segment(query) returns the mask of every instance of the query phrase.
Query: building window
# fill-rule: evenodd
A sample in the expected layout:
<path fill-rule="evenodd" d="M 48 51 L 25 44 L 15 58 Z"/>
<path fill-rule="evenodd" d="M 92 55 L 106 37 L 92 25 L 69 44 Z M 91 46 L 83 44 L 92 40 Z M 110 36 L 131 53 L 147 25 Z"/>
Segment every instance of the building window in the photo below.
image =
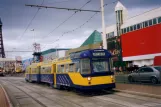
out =
<path fill-rule="evenodd" d="M 130 27 L 127 27 L 127 31 L 128 33 L 130 29 L 128 28 Z"/>
<path fill-rule="evenodd" d="M 140 24 L 137 24 L 137 29 L 140 29 L 141 28 Z"/>
<path fill-rule="evenodd" d="M 124 29 L 122 29 L 122 34 L 124 34 Z"/>
<path fill-rule="evenodd" d="M 136 30 L 136 25 L 134 25 L 134 30 Z"/>
<path fill-rule="evenodd" d="M 157 24 L 157 22 L 156 18 L 154 19 L 153 20 L 153 25 L 156 24 Z"/>
<path fill-rule="evenodd" d="M 130 31 L 133 31 L 133 26 L 130 26 Z"/>
<path fill-rule="evenodd" d="M 144 27 L 148 27 L 148 22 L 146 22 L 148 21 L 144 22 Z"/>
<path fill-rule="evenodd" d="M 110 32 L 109 34 L 108 32 L 108 36 L 109 38 L 114 37 L 114 32 Z"/>
<path fill-rule="evenodd" d="M 149 26 L 153 25 L 152 24 L 152 20 L 149 20 Z"/>
<path fill-rule="evenodd" d="M 161 23 L 161 17 L 158 18 L 158 23 Z"/>
<path fill-rule="evenodd" d="M 124 28 L 124 33 L 126 33 L 126 28 Z"/>

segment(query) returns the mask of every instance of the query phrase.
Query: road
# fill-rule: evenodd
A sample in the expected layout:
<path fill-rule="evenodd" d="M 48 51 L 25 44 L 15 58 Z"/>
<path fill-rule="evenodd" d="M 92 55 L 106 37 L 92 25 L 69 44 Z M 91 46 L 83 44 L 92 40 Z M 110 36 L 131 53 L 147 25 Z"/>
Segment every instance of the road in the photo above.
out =
<path fill-rule="evenodd" d="M 48 86 L 40 84 L 32 83 L 28 83 L 21 77 L 0 77 L 0 84 L 4 87 L 8 94 L 14 107 L 161 107 L 161 99 L 157 99 L 143 96 L 129 94 L 121 92 L 106 91 L 98 92 L 93 92 L 84 94 L 79 92 L 62 90 L 53 89 Z"/>

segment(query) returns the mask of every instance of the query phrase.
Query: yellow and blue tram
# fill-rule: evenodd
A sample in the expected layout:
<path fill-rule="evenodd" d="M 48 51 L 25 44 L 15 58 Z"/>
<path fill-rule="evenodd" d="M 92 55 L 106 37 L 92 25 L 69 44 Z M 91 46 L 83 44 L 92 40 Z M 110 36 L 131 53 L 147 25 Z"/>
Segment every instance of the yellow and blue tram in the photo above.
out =
<path fill-rule="evenodd" d="M 48 63 L 46 63 L 42 64 L 40 72 L 40 82 L 47 83 L 53 86 L 54 84 L 54 75 L 56 72 L 56 60 L 53 61 Z"/>
<path fill-rule="evenodd" d="M 74 88 L 82 90 L 86 90 L 93 89 L 93 90 L 98 89 L 110 89 L 115 88 L 115 85 L 114 72 L 111 72 L 110 63 L 111 54 L 106 50 L 102 49 L 92 49 L 94 50 L 89 50 L 73 53 L 66 57 L 60 58 L 56 60 L 51 63 L 47 64 L 38 64 L 40 67 L 40 74 L 39 76 L 40 80 L 38 81 L 52 84 L 55 88 L 59 88 L 59 89 L 63 87 L 68 88 Z M 30 76 L 35 74 L 31 73 L 30 72 Z M 26 74 L 26 78 L 28 78 L 27 76 Z"/>
<path fill-rule="evenodd" d="M 27 67 L 25 75 L 26 76 L 25 80 L 26 78 L 26 81 L 33 82 L 40 82 L 40 71 L 41 63 L 35 63 L 31 64 L 31 65 Z"/>

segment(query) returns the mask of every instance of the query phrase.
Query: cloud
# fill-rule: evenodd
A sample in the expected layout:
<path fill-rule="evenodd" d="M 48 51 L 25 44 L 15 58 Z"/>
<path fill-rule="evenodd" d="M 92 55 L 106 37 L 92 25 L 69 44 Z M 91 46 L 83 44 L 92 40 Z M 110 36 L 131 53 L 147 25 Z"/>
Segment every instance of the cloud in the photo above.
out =
<path fill-rule="evenodd" d="M 70 31 L 76 28 L 81 25 L 89 19 L 94 13 L 84 12 L 79 12 L 76 14 L 61 26 L 57 29 L 53 31 L 57 26 L 74 13 L 75 12 L 69 11 L 50 9 L 40 9 L 38 13 L 27 30 L 23 36 L 23 33 L 31 20 L 35 14 L 37 10 L 37 8 L 26 7 L 25 4 L 41 4 L 42 0 L 6 0 L 1 0 L 0 9 L 1 17 L 3 24 L 3 34 L 5 50 L 11 50 L 16 47 L 16 50 L 32 50 L 32 44 L 34 41 L 34 36 L 36 42 L 41 43 L 42 47 L 46 46 L 43 50 L 55 47 L 59 44 L 59 48 L 76 48 L 80 46 L 88 37 L 94 30 L 102 31 L 101 14 L 99 13 L 93 17 L 91 21 L 87 23 L 82 27 L 69 34 L 64 34 L 59 41 L 54 43 L 54 41 L 58 39 L 64 32 Z M 131 0 L 121 0 L 121 1 L 129 11 L 129 15 L 130 17 L 137 14 L 142 13 L 143 11 L 151 9 L 156 7 L 161 4 L 161 0 L 145 0 Z M 55 0 L 57 1 L 49 0 L 45 0 L 43 5 L 62 7 L 79 8 L 85 4 L 88 0 L 69 0 L 69 2 L 56 3 L 56 2 L 60 2 L 65 0 Z M 111 4 L 105 7 L 105 18 L 106 26 L 108 26 L 115 23 L 116 19 L 115 18 L 114 6 L 115 8 L 116 2 L 115 4 Z M 100 6 L 100 0 L 93 0 L 82 9 L 89 9 L 98 10 Z M 16 52 L 18 53 L 7 53 L 9 57 L 13 57 L 17 55 L 21 55 L 23 57 L 31 57 L 33 53 L 20 53 Z M 116 0 L 104 0 L 105 4 L 111 3 L 112 2 Z M 34 33 L 33 31 L 32 33 L 31 29 L 35 29 Z M 23 37 L 19 40 L 18 37 Z M 49 32 L 54 31 L 51 33 Z"/>

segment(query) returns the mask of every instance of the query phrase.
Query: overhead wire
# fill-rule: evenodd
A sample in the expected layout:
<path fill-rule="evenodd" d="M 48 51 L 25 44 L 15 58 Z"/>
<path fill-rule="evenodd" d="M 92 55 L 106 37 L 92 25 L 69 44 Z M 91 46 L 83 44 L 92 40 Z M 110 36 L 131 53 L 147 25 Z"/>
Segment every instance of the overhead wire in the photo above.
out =
<path fill-rule="evenodd" d="M 61 26 L 71 18 L 79 11 L 75 11 L 74 13 L 62 22 L 57 26 L 50 32 L 46 35 L 42 37 L 42 39 L 48 37 L 57 29 Z M 92 1 L 93 0 L 90 0 L 88 1 L 82 6 L 79 8 L 81 9 L 86 6 L 86 5 Z"/>
<path fill-rule="evenodd" d="M 17 38 L 20 39 L 21 41 L 21 39 L 24 35 L 32 23 L 33 19 L 34 20 L 38 13 L 41 8 L 38 8 L 38 9 L 32 18 L 24 31 L 20 37 Z M 44 0 L 43 0 L 41 4 L 41 6 L 44 2 Z"/>
<path fill-rule="evenodd" d="M 45 45 L 42 49 L 44 49 L 46 46 L 47 45 L 52 44 L 53 44 L 58 41 L 59 41 L 61 37 L 62 37 L 66 34 L 76 31 L 76 30 L 81 28 L 85 25 L 91 20 L 92 20 L 92 19 L 97 13 L 96 11 L 89 19 L 79 26 L 73 29 L 74 30 L 70 30 L 66 32 L 65 32 L 61 35 L 58 37 L 59 38 L 54 41 L 51 42 L 53 43 L 45 44 Z M 109 6 L 107 5 L 113 4 L 119 1 L 117 0 L 115 1 L 110 3 L 104 4 L 104 7 Z M 101 8 L 100 6 L 99 9 Z"/>
<path fill-rule="evenodd" d="M 71 1 L 73 0 L 65 0 L 63 1 L 55 1 L 51 3 L 44 3 L 47 4 L 54 4 L 67 2 Z"/>
<path fill-rule="evenodd" d="M 39 7 L 38 10 L 37 10 L 32 18 L 28 24 L 26 28 L 22 34 L 23 35 L 21 35 L 17 38 L 17 42 L 19 40 L 20 41 L 22 37 L 23 37 L 30 26 L 37 15 L 40 9 Z M 45 0 L 42 0 L 41 4 L 42 6 Z M 17 50 L 17 47 L 16 48 Z"/>

